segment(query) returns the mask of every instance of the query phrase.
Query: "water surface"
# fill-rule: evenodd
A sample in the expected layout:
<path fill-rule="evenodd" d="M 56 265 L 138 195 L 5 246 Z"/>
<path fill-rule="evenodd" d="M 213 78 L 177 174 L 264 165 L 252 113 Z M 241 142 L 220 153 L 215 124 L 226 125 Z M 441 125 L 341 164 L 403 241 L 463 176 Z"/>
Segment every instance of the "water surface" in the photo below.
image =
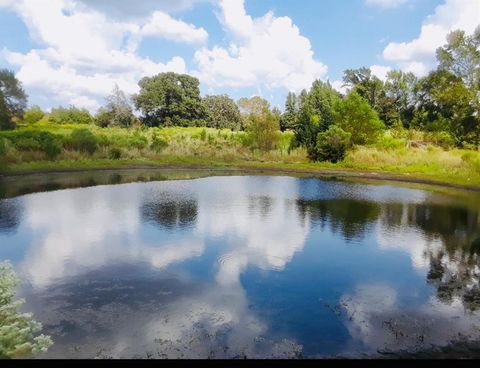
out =
<path fill-rule="evenodd" d="M 43 357 L 185 358 L 344 357 L 368 356 L 401 351 L 417 352 L 454 343 L 478 342 L 480 333 L 480 195 L 472 192 L 440 192 L 388 183 L 368 183 L 279 176 L 220 176 L 204 177 L 178 172 L 174 175 L 150 175 L 86 174 L 76 181 L 70 176 L 8 179 L 0 182 L 0 259 L 9 259 L 24 281 L 18 292 L 26 301 L 24 308 L 44 325 L 43 332 L 52 336 L 54 344 Z"/>

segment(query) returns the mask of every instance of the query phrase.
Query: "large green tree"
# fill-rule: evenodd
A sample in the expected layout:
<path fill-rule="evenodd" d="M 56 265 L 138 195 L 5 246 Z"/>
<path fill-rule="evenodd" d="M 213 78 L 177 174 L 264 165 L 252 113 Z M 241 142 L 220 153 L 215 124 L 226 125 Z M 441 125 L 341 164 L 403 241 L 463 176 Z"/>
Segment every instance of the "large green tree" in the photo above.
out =
<path fill-rule="evenodd" d="M 236 130 L 240 130 L 242 125 L 242 121 L 239 109 L 234 100 L 233 100 L 227 95 L 208 95 L 203 99 L 207 112 L 207 126 L 220 129 L 225 128 Z"/>
<path fill-rule="evenodd" d="M 326 131 L 334 122 L 334 105 L 341 99 L 341 95 L 331 86 L 329 82 L 324 82 L 317 80 L 312 83 L 310 92 L 302 91 L 298 103 L 298 112 L 296 116 L 294 128 L 296 144 L 307 148 L 310 159 L 316 159 L 316 155 L 317 135 L 321 132 Z"/>
<path fill-rule="evenodd" d="M 416 90 L 418 96 L 417 109 L 413 125 L 421 129 L 432 131 L 448 131 L 455 138 L 457 145 L 461 146 L 467 143 L 478 145 L 480 142 L 480 118 L 478 114 L 478 108 L 471 102 L 478 98 L 475 91 L 466 86 L 461 78 L 446 70 L 437 70 L 422 78 L 417 85 Z"/>
<path fill-rule="evenodd" d="M 409 127 L 414 116 L 416 100 L 415 89 L 417 79 L 413 73 L 409 72 L 408 73 L 398 70 L 390 70 L 387 75 L 387 79 L 385 83 L 385 93 L 391 100 L 396 111 L 396 116 L 401 122 L 404 127 Z"/>
<path fill-rule="evenodd" d="M 437 58 L 439 62 L 439 69 L 444 70 L 448 70 L 463 80 L 467 87 L 475 89 L 476 91 L 480 91 L 480 24 L 472 34 L 467 36 L 463 30 L 457 30 L 449 33 L 447 37 L 447 42 L 444 46 L 437 49 Z"/>
<path fill-rule="evenodd" d="M 140 91 L 137 95 L 133 96 L 134 105 L 143 114 L 142 121 L 148 126 L 189 126 L 198 125 L 200 121 L 206 118 L 205 108 L 201 100 L 199 86 L 199 79 L 185 74 L 179 74 L 171 72 L 167 72 L 151 77 L 145 77 L 139 83 Z"/>
<path fill-rule="evenodd" d="M 0 69 L 0 129 L 11 129 L 15 128 L 15 120 L 18 119 L 18 120 L 22 119 L 27 103 L 27 95 L 23 89 L 20 81 L 15 76 L 13 72 L 6 69 Z"/>
<path fill-rule="evenodd" d="M 335 106 L 335 124 L 337 125 L 345 131 L 351 134 L 351 141 L 355 144 L 369 144 L 375 142 L 385 127 L 383 123 L 379 118 L 377 113 L 369 104 L 366 100 L 355 91 L 351 91 L 344 99 L 337 102 Z"/>

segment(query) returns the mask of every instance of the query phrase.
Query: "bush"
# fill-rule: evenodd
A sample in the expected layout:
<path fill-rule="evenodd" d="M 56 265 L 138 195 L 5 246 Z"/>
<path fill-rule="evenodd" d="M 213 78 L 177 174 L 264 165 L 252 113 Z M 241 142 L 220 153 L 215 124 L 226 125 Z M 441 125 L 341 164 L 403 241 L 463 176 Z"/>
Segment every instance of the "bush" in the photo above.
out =
<path fill-rule="evenodd" d="M 49 159 L 53 159 L 61 153 L 62 145 L 60 137 L 54 135 L 48 132 L 40 131 L 24 131 L 20 132 L 16 132 L 13 134 L 6 137 L 11 141 L 15 148 L 21 151 L 41 151 L 45 153 Z"/>
<path fill-rule="evenodd" d="M 6 140 L 2 138 L 0 138 L 0 160 L 6 153 L 7 149 Z"/>
<path fill-rule="evenodd" d="M 425 135 L 424 139 L 428 142 L 432 143 L 446 149 L 452 148 L 455 144 L 455 139 L 448 132 L 444 131 L 439 131 L 441 132 L 429 132 L 425 133 Z"/>
<path fill-rule="evenodd" d="M 274 149 L 277 145 L 280 139 L 279 122 L 271 112 L 267 111 L 261 115 L 256 115 L 252 114 L 249 116 L 247 129 L 248 141 L 252 149 L 259 149 L 263 151 L 268 151 Z"/>
<path fill-rule="evenodd" d="M 406 141 L 403 139 L 397 139 L 393 137 L 388 135 L 384 135 L 377 141 L 376 146 L 379 148 L 386 150 L 393 150 L 403 148 L 407 147 L 406 146 Z"/>
<path fill-rule="evenodd" d="M 335 163 L 344 159 L 347 150 L 350 145 L 351 138 L 351 134 L 345 131 L 336 125 L 332 125 L 326 132 L 319 133 L 317 136 L 316 151 L 316 159 L 320 161 L 330 161 Z"/>
<path fill-rule="evenodd" d="M 67 147 L 81 152 L 92 154 L 96 151 L 98 144 L 97 140 L 93 133 L 87 129 L 74 129 L 71 134 L 67 142 Z"/>
<path fill-rule="evenodd" d="M 141 150 L 142 149 L 146 148 L 148 144 L 148 139 L 144 136 L 141 134 L 139 130 L 136 130 L 130 138 L 128 143 L 130 147 L 136 148 Z"/>
<path fill-rule="evenodd" d="M 121 158 L 122 153 L 120 149 L 116 147 L 114 147 L 109 150 L 109 158 L 115 160 L 117 160 Z"/>
<path fill-rule="evenodd" d="M 35 321 L 30 313 L 21 313 L 19 310 L 24 301 L 22 300 L 14 300 L 15 294 L 15 290 L 19 282 L 19 280 L 15 274 L 11 265 L 6 262 L 0 262 L 0 359 L 13 358 L 20 358 L 32 354 L 46 351 L 52 343 L 50 336 L 40 335 L 36 335 L 41 331 L 42 327 L 40 323 Z"/>
<path fill-rule="evenodd" d="M 150 144 L 150 148 L 158 153 L 159 153 L 165 149 L 167 146 L 168 148 L 168 143 L 164 138 L 160 137 L 154 132 L 152 138 L 152 143 Z"/>
<path fill-rule="evenodd" d="M 33 106 L 25 112 L 23 120 L 24 123 L 30 125 L 36 123 L 42 119 L 45 115 L 45 113 L 37 106 Z"/>
<path fill-rule="evenodd" d="M 87 109 L 81 109 L 71 106 L 68 108 L 59 107 L 52 109 L 48 119 L 51 122 L 57 124 L 88 124 L 92 123 L 93 119 Z"/>

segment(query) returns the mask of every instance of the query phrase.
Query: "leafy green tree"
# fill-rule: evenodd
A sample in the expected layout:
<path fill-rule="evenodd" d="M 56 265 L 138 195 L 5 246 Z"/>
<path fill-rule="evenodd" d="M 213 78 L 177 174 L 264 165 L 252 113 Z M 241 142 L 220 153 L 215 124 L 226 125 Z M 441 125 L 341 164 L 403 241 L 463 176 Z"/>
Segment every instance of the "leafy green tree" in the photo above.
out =
<path fill-rule="evenodd" d="M 385 85 L 385 93 L 392 101 L 398 117 L 404 127 L 408 128 L 410 125 L 414 115 L 416 102 L 415 87 L 418 80 L 413 73 L 406 73 L 399 70 L 390 70 L 387 75 L 387 79 Z M 398 122 L 394 121 L 390 126 L 394 125 Z"/>
<path fill-rule="evenodd" d="M 220 129 L 225 128 L 236 130 L 240 130 L 242 125 L 241 115 L 238 107 L 232 99 L 226 95 L 214 95 L 210 96 L 206 96 L 203 100 L 207 111 L 207 126 Z"/>
<path fill-rule="evenodd" d="M 136 109 L 140 110 L 143 115 L 143 123 L 148 126 L 189 126 L 198 125 L 200 120 L 206 119 L 206 112 L 200 96 L 199 83 L 198 79 L 189 75 L 167 72 L 151 77 L 145 77 L 138 83 L 141 89 L 139 93 L 133 96 L 133 99 Z"/>
<path fill-rule="evenodd" d="M 344 99 L 337 102 L 335 106 L 335 123 L 345 131 L 351 133 L 351 139 L 353 144 L 367 144 L 374 143 L 385 128 L 384 124 L 379 118 L 377 112 L 371 107 L 367 101 L 356 92 L 352 90 Z"/>
<path fill-rule="evenodd" d="M 334 105 L 341 99 L 341 95 L 333 89 L 329 82 L 323 82 L 318 80 L 313 82 L 312 86 L 309 92 L 304 91 L 300 94 L 299 103 L 299 109 L 295 121 L 294 132 L 295 130 L 295 141 L 297 145 L 306 147 L 310 158 L 316 160 L 316 151 L 317 137 L 318 133 L 325 131 L 334 123 Z"/>
<path fill-rule="evenodd" d="M 20 81 L 15 76 L 13 72 L 6 69 L 0 69 L 0 130 L 11 129 L 15 129 L 15 120 L 21 120 L 27 103 L 27 95 L 23 89 Z"/>
<path fill-rule="evenodd" d="M 0 359 L 28 357 L 32 354 L 38 353 L 46 351 L 52 343 L 51 337 L 37 334 L 42 330 L 42 325 L 34 320 L 32 314 L 18 312 L 25 300 L 15 300 L 15 290 L 20 281 L 15 274 L 11 265 L 6 262 L 0 262 Z"/>
<path fill-rule="evenodd" d="M 476 100 L 474 90 L 467 88 L 461 78 L 446 70 L 437 70 L 422 78 L 417 85 L 416 90 L 418 97 L 418 107 L 412 124 L 416 127 L 429 131 L 446 131 L 453 135 L 458 146 L 467 143 L 478 145 L 480 140 L 480 119 L 478 111 L 472 101 Z"/>
<path fill-rule="evenodd" d="M 24 114 L 23 121 L 25 123 L 29 125 L 36 123 L 42 119 L 45 115 L 45 114 L 41 109 L 39 106 L 32 106 L 31 108 L 26 110 Z"/>
<path fill-rule="evenodd" d="M 264 151 L 268 151 L 274 149 L 278 143 L 280 139 L 279 124 L 278 120 L 271 111 L 266 110 L 261 114 L 250 114 L 247 129 L 247 133 L 248 141 L 253 149 L 258 149 Z"/>
<path fill-rule="evenodd" d="M 74 106 L 71 106 L 67 108 L 61 107 L 53 108 L 48 118 L 49 121 L 56 124 L 89 124 L 93 122 L 93 118 L 87 109 L 83 108 L 78 108 Z"/>
<path fill-rule="evenodd" d="M 115 85 L 111 95 L 107 97 L 107 103 L 105 107 L 100 109 L 95 117 L 96 124 L 102 127 L 110 126 L 129 127 L 135 123 L 136 119 L 133 113 L 131 104 L 124 92 L 119 89 L 118 85 Z"/>
<path fill-rule="evenodd" d="M 347 150 L 350 145 L 351 138 L 351 134 L 345 131 L 336 125 L 331 125 L 328 130 L 317 135 L 316 156 L 317 160 L 322 161 L 330 161 L 335 163 L 344 159 Z"/>
<path fill-rule="evenodd" d="M 383 82 L 373 74 L 369 68 L 363 67 L 356 69 L 348 69 L 344 71 L 344 76 L 343 78 L 344 84 L 354 90 L 369 103 L 371 107 L 375 108 L 378 106 L 378 102 L 382 94 L 383 88 Z"/>
<path fill-rule="evenodd" d="M 468 87 L 480 92 L 480 24 L 475 30 L 473 34 L 468 37 L 463 30 L 457 30 L 448 34 L 447 39 L 447 44 L 437 49 L 437 58 L 439 62 L 439 70 L 447 70 L 451 72 L 455 75 L 461 78 Z"/>
<path fill-rule="evenodd" d="M 313 83 L 311 88 L 302 105 L 302 108 L 308 109 L 311 115 L 317 115 L 320 120 L 320 131 L 326 131 L 330 125 L 334 124 L 334 106 L 336 102 L 340 100 L 341 96 L 330 84 L 329 82 L 323 82 L 319 80 L 313 81 Z"/>
<path fill-rule="evenodd" d="M 379 115 L 379 117 L 387 126 L 391 126 L 400 119 L 396 104 L 395 97 L 387 93 L 385 83 L 372 73 L 371 69 L 364 67 L 357 69 L 349 69 L 344 72 L 344 81 L 345 85 L 350 87 L 351 90 L 356 92 L 366 100 L 367 100 L 371 107 L 376 110 Z"/>

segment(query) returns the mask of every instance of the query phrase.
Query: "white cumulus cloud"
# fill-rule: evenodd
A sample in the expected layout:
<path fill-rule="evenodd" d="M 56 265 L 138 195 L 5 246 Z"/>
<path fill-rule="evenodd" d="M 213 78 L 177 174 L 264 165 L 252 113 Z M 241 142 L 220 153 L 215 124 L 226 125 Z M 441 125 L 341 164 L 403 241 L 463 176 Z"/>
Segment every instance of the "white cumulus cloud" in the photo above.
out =
<path fill-rule="evenodd" d="M 25 53 L 18 53 L 4 48 L 0 55 L 9 63 L 18 67 L 17 77 L 21 80 L 28 92 L 44 96 L 52 105 L 69 104 L 77 104 L 94 111 L 116 84 L 127 93 L 134 93 L 138 91 L 138 81 L 143 77 L 167 71 L 186 73 L 186 65 L 183 58 L 176 56 L 164 62 L 157 62 L 138 54 L 137 49 L 142 38 L 146 36 L 193 44 L 205 42 L 209 36 L 204 29 L 174 18 L 160 11 L 154 11 L 150 17 L 114 19 L 93 7 L 88 7 L 77 0 L 25 0 L 11 1 L 1 0 L 0 6 L 13 10 L 23 21 L 27 27 L 31 37 L 39 46 Z M 42 106 L 48 108 L 53 106 Z"/>
<path fill-rule="evenodd" d="M 219 12 L 218 17 L 231 40 L 229 47 L 214 46 L 213 48 L 202 48 L 195 53 L 195 60 L 198 65 L 198 69 L 195 73 L 201 81 L 212 87 L 253 87 L 264 86 L 269 89 L 280 88 L 296 91 L 309 87 L 314 80 L 325 76 L 328 68 L 315 58 L 309 39 L 301 35 L 299 29 L 289 17 L 276 17 L 271 11 L 259 18 L 253 18 L 247 14 L 243 0 L 220 0 L 219 5 Z"/>
<path fill-rule="evenodd" d="M 446 37 L 448 33 L 454 30 L 461 29 L 465 31 L 470 35 L 480 23 L 480 1 L 476 0 L 446 0 L 443 4 L 436 7 L 434 14 L 427 17 L 423 23 L 418 37 L 408 42 L 393 42 L 387 45 L 383 52 L 383 57 L 388 61 L 396 63 L 402 70 L 412 72 L 419 76 L 423 76 L 430 70 L 434 69 L 436 64 L 436 49 L 446 43 Z"/>

